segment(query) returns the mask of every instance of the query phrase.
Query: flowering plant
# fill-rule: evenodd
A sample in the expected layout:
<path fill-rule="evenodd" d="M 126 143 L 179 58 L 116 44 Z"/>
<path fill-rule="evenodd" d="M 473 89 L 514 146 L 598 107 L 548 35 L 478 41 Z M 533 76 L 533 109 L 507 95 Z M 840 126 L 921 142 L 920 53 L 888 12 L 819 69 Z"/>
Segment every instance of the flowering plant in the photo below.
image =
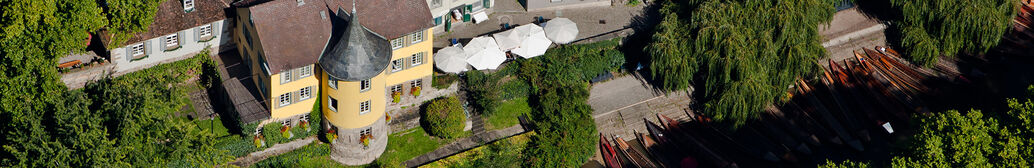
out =
<path fill-rule="evenodd" d="M 299 125 L 303 128 L 307 130 L 307 131 L 310 130 L 309 126 L 309 122 L 306 120 L 302 120 Z"/>
<path fill-rule="evenodd" d="M 399 103 L 401 98 L 402 93 L 400 92 L 393 92 L 392 95 L 393 101 L 391 102 L 395 103 Z"/>
<path fill-rule="evenodd" d="M 369 134 L 365 134 L 367 135 L 362 135 L 360 138 L 360 140 L 364 146 L 364 147 L 368 147 L 370 142 L 373 138 L 373 136 Z"/>
<path fill-rule="evenodd" d="M 419 96 L 422 88 L 419 86 L 413 86 L 411 90 L 411 94 L 414 96 Z"/>
<path fill-rule="evenodd" d="M 290 138 L 294 135 L 289 131 L 290 129 L 290 127 L 288 126 L 282 126 L 280 130 L 282 136 L 286 138 Z"/>
<path fill-rule="evenodd" d="M 329 130 L 328 130 L 326 134 L 326 138 L 327 138 L 329 142 L 333 142 L 337 137 L 337 134 L 335 130 L 331 129 Z"/>
<path fill-rule="evenodd" d="M 253 138 L 254 143 L 257 149 L 265 145 L 264 139 L 262 135 L 260 133 L 259 135 L 255 135 Z"/>
<path fill-rule="evenodd" d="M 386 112 L 385 117 L 386 123 L 390 123 L 392 119 L 392 117 L 388 114 Z"/>

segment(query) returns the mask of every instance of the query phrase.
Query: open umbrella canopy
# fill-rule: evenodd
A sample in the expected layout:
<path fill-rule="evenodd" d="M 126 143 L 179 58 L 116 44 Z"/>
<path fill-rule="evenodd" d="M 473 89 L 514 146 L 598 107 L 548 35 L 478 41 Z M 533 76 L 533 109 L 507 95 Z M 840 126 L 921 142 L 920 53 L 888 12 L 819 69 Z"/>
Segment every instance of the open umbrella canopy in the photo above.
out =
<path fill-rule="evenodd" d="M 545 35 L 544 31 L 536 31 L 538 32 L 533 32 L 530 36 L 523 40 L 521 44 L 518 48 L 511 50 L 511 53 L 518 55 L 524 58 L 530 58 L 543 55 L 547 50 L 552 43 Z"/>
<path fill-rule="evenodd" d="M 451 73 L 458 73 L 463 72 L 468 70 L 467 65 L 466 59 L 466 55 L 461 47 L 453 46 L 440 49 L 434 56 L 434 61 L 435 67 L 444 72 Z"/>
<path fill-rule="evenodd" d="M 505 53 L 502 52 L 494 39 L 492 38 L 481 36 L 483 37 L 477 37 L 471 40 L 463 49 L 467 56 L 466 62 L 479 70 L 491 69 L 495 69 L 506 60 Z"/>
<path fill-rule="evenodd" d="M 544 29 L 546 37 L 547 37 L 554 42 L 560 44 L 566 44 L 572 42 L 576 37 L 579 31 L 576 24 L 570 20 L 566 18 L 555 18 L 545 23 Z"/>
<path fill-rule="evenodd" d="M 538 32 L 543 32 L 543 28 L 537 25 L 533 24 L 525 24 L 506 31 L 498 33 L 492 35 L 498 43 L 500 50 L 505 51 L 509 51 L 517 48 L 530 36 Z"/>

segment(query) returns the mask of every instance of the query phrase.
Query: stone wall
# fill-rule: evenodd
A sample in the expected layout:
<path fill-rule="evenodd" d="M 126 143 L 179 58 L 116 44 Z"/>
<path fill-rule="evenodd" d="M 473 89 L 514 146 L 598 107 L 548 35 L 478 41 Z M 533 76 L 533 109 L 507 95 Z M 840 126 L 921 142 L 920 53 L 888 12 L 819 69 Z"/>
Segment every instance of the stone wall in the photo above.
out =
<path fill-rule="evenodd" d="M 388 128 L 383 117 L 382 117 L 370 126 L 356 129 L 338 129 L 338 138 L 331 143 L 331 159 L 346 165 L 361 165 L 370 163 L 377 159 L 385 150 L 388 140 Z M 373 137 L 368 147 L 363 145 L 360 139 L 360 132 L 368 128 L 371 130 Z"/>

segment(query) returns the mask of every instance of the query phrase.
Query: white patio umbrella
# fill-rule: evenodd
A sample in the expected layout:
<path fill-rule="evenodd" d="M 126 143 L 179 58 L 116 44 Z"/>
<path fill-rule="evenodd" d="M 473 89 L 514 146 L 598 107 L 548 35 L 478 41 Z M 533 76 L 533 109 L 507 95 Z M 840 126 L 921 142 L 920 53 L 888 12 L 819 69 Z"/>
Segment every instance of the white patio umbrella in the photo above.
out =
<path fill-rule="evenodd" d="M 566 18 L 555 18 L 545 23 L 544 30 L 547 37 L 555 43 L 564 44 L 572 42 L 576 37 L 579 31 L 576 24 L 570 20 Z"/>
<path fill-rule="evenodd" d="M 478 70 L 495 69 L 506 60 L 505 53 L 502 52 L 494 39 L 492 38 L 481 36 L 483 37 L 477 37 L 473 39 L 463 48 L 464 52 L 468 55 L 466 61 L 468 63 Z"/>
<path fill-rule="evenodd" d="M 500 50 L 507 51 L 517 48 L 520 45 L 521 41 L 521 35 L 520 35 L 513 29 L 510 30 L 493 34 L 492 36 L 495 40 L 500 49 Z"/>
<path fill-rule="evenodd" d="M 525 58 L 530 58 L 543 55 L 547 50 L 552 43 L 545 35 L 545 33 L 541 31 L 538 31 L 533 33 L 528 37 L 522 41 L 521 45 L 518 48 L 511 50 L 511 53 L 518 55 Z"/>
<path fill-rule="evenodd" d="M 434 56 L 434 63 L 436 67 L 444 72 L 451 73 L 458 73 L 463 72 L 468 70 L 467 65 L 466 58 L 466 54 L 461 47 L 451 46 L 440 49 Z"/>

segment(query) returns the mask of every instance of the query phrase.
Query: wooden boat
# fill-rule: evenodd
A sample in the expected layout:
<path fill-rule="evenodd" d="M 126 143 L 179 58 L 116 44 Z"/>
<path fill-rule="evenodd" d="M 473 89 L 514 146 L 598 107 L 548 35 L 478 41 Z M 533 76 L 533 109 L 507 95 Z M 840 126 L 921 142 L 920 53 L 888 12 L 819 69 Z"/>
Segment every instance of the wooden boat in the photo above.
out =
<path fill-rule="evenodd" d="M 764 129 L 764 133 L 784 146 L 788 148 L 803 154 L 810 155 L 812 152 L 806 143 L 798 141 L 785 131 L 779 126 L 773 123 L 766 121 L 759 121 L 755 124 L 759 127 Z"/>
<path fill-rule="evenodd" d="M 819 114 L 823 121 L 825 121 L 828 127 L 841 139 L 847 144 L 851 147 L 859 151 L 864 151 L 864 147 L 861 142 L 856 139 L 848 133 L 840 123 L 829 111 L 822 102 L 818 100 L 815 96 L 806 96 L 811 105 L 815 107 L 814 113 Z M 798 80 L 798 85 L 800 89 L 804 92 L 803 94 L 811 93 L 812 91 L 811 87 L 801 80 Z"/>
<path fill-rule="evenodd" d="M 815 146 L 821 145 L 819 138 L 814 133 L 808 132 L 798 126 L 792 121 L 785 121 L 788 120 L 784 115 L 786 115 L 778 108 L 771 106 L 763 113 L 761 121 L 765 122 L 765 126 L 766 125 L 773 127 L 780 127 L 785 129 L 788 134 L 792 135 L 801 141 L 809 144 Z"/>
<path fill-rule="evenodd" d="M 619 137 L 615 137 L 615 140 L 619 149 L 623 151 L 623 153 L 628 160 L 635 166 L 641 168 L 649 167 L 650 168 L 657 167 L 652 162 L 647 159 L 645 155 L 634 149 L 629 145 L 627 144 L 625 140 Z"/>
<path fill-rule="evenodd" d="M 787 125 L 795 124 L 800 125 L 800 128 L 818 137 L 823 141 L 838 145 L 844 145 L 844 141 L 839 137 L 835 133 L 832 129 L 812 117 L 808 112 L 816 110 L 812 107 L 801 107 L 797 101 L 805 102 L 807 98 L 803 97 L 786 103 L 788 110 L 783 111 L 786 116 L 776 116 L 779 117 L 784 117 L 785 119 L 777 120 L 789 124 Z"/>
<path fill-rule="evenodd" d="M 622 166 L 616 155 L 616 152 L 611 145 L 601 133 L 600 138 L 600 146 L 601 154 L 603 157 L 605 164 L 608 168 L 621 168 Z"/>
<path fill-rule="evenodd" d="M 702 159 L 703 158 L 708 161 L 713 165 L 717 167 L 738 167 L 735 163 L 729 161 L 709 148 L 708 146 L 704 144 L 699 140 L 685 133 L 680 127 L 678 122 L 659 113 L 657 115 L 660 120 L 667 124 L 666 128 L 668 128 L 667 132 L 675 134 L 675 138 L 672 139 L 678 139 L 680 143 L 687 144 L 693 147 L 689 150 L 695 154 L 702 155 Z"/>
<path fill-rule="evenodd" d="M 833 86 L 834 83 L 824 82 L 821 88 L 827 92 L 816 92 L 819 93 L 827 93 L 820 96 L 828 97 L 829 104 L 825 104 L 834 109 L 829 111 L 834 115 L 838 115 L 845 128 L 861 139 L 867 141 L 871 140 L 867 130 L 857 121 L 862 119 L 862 118 L 854 116 L 856 108 L 852 107 L 852 101 L 843 99 L 853 96 L 849 92 L 845 93 L 839 91 L 837 86 Z M 835 61 L 829 60 L 829 67 L 830 71 L 825 71 L 825 79 L 829 81 L 833 81 L 840 86 L 844 86 L 841 88 L 846 91 L 850 90 L 854 85 L 849 81 L 844 69 L 838 65 Z"/>
<path fill-rule="evenodd" d="M 858 80 L 859 84 L 864 86 L 862 90 L 868 98 L 875 101 L 872 105 L 874 106 L 876 112 L 882 112 L 880 117 L 885 117 L 901 119 L 904 119 L 908 117 L 900 110 L 905 107 L 887 100 L 888 97 L 894 96 L 888 92 L 887 88 L 874 77 L 877 73 L 873 73 L 874 69 L 869 65 L 868 61 L 855 50 L 855 58 L 858 65 L 851 68 Z"/>
<path fill-rule="evenodd" d="M 660 149 L 661 148 L 653 138 L 648 134 L 635 131 L 633 133 L 637 136 L 637 140 L 642 144 L 643 144 L 643 148 L 647 151 L 647 158 L 653 161 L 659 167 L 663 167 L 667 164 L 670 165 L 670 162 L 666 162 L 664 158 L 665 156 L 669 156 L 665 152 Z"/>

